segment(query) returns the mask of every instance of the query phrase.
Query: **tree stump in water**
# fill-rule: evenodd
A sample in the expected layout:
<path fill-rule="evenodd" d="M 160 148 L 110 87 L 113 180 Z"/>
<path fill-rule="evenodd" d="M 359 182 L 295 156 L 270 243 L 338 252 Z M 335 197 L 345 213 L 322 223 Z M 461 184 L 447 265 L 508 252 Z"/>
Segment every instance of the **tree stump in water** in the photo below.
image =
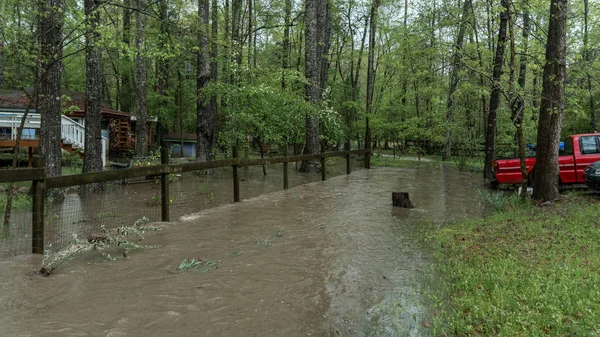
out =
<path fill-rule="evenodd" d="M 392 199 L 393 205 L 394 207 L 411 208 L 409 209 L 415 208 L 414 204 L 410 201 L 408 192 L 393 192 L 392 195 Z"/>

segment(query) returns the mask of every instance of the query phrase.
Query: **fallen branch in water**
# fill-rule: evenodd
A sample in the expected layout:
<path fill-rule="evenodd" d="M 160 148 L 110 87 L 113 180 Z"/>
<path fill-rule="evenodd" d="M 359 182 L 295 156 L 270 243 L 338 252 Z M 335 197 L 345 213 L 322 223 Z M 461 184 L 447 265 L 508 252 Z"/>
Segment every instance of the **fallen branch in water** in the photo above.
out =
<path fill-rule="evenodd" d="M 103 250 L 113 247 L 120 247 L 124 249 L 121 257 L 127 257 L 129 252 L 146 248 L 155 248 L 156 246 L 141 245 L 137 243 L 144 239 L 144 235 L 146 231 L 157 231 L 162 229 L 160 227 L 149 225 L 144 225 L 149 221 L 145 217 L 138 220 L 132 226 L 123 226 L 108 230 L 102 225 L 100 234 L 88 236 L 85 241 L 81 240 L 76 234 L 73 234 L 73 239 L 67 248 L 56 252 L 52 251 L 51 246 L 46 249 L 44 253 L 44 257 L 39 273 L 44 276 L 50 276 L 54 270 L 66 261 L 71 260 L 78 255 L 82 254 L 89 251 L 100 251 L 105 258 L 109 260 L 115 260 L 119 257 L 113 257 L 109 254 L 104 254 Z M 135 240 L 130 240 L 129 236 L 135 236 Z"/>

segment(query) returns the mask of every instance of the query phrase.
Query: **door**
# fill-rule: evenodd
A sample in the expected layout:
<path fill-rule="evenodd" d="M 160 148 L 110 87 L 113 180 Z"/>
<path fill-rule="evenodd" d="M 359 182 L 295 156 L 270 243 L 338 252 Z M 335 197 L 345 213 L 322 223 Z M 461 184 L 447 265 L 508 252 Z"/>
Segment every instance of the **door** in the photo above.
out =
<path fill-rule="evenodd" d="M 590 164 L 597 161 L 600 161 L 600 137 L 596 135 L 591 135 L 589 136 L 582 136 L 579 138 L 579 142 L 581 154 L 582 155 L 576 158 L 577 182 L 583 183 L 583 170 Z"/>
<path fill-rule="evenodd" d="M 573 183 L 577 182 L 577 179 L 573 145 L 573 139 L 574 138 L 570 137 L 565 139 L 564 143 L 564 147 L 559 151 L 559 161 L 560 179 L 562 183 Z"/>

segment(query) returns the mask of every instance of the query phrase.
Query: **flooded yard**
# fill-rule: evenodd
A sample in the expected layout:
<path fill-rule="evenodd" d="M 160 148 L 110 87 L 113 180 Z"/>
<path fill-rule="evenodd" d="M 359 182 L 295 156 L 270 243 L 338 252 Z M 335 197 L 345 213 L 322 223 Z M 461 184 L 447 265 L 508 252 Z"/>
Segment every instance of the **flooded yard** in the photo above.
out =
<path fill-rule="evenodd" d="M 40 265 L 42 256 L 20 256 L 0 260 L 0 336 L 343 336 L 426 336 L 428 314 L 420 279 L 429 266 L 429 255 L 419 244 L 421 227 L 440 224 L 449 219 L 482 214 L 482 209 L 477 198 L 477 189 L 481 189 L 479 175 L 462 173 L 446 168 L 432 169 L 404 169 L 378 168 L 335 177 L 323 182 L 312 182 L 282 192 L 278 183 L 264 187 L 262 195 L 249 198 L 238 204 L 227 204 L 186 215 L 174 205 L 171 217 L 180 216 L 182 221 L 166 224 L 164 230 L 148 235 L 144 243 L 159 246 L 135 252 L 125 259 L 105 262 L 99 253 L 86 255 L 64 264 L 49 279 L 33 273 Z M 206 272 L 195 270 L 178 271 L 179 264 L 189 256 L 216 261 L 217 268 Z M 392 210 L 390 194 L 394 191 L 408 191 L 417 208 L 413 210 Z M 170 190 L 182 199 L 196 190 L 188 184 L 178 187 L 174 182 Z M 231 195 L 230 184 L 214 184 L 213 191 L 224 190 L 223 197 Z M 246 184 L 260 182 L 257 177 L 247 177 Z"/>

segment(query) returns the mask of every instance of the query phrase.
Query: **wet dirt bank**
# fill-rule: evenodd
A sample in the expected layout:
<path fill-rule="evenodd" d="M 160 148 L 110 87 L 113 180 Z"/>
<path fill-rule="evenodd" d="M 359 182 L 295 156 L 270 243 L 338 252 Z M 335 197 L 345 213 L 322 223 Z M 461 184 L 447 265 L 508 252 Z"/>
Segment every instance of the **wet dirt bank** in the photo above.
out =
<path fill-rule="evenodd" d="M 90 254 L 65 263 L 48 279 L 32 273 L 42 261 L 40 256 L 22 256 L 0 261 L 0 336 L 349 336 L 420 336 L 427 332 L 422 329 L 426 314 L 418 282 L 420 273 L 429 264 L 427 254 L 418 244 L 419 226 L 426 222 L 436 222 L 481 212 L 476 199 L 477 179 L 472 175 L 442 169 L 432 173 L 425 170 L 381 168 L 333 178 L 323 183 L 312 183 L 246 200 L 242 203 L 216 207 L 185 218 L 184 222 L 167 224 L 164 230 L 148 235 L 144 243 L 161 247 L 135 252 L 126 259 L 103 263 L 100 254 Z M 217 261 L 218 268 L 207 272 L 176 270 L 183 259 L 194 256 Z M 408 191 L 417 206 L 415 210 L 392 214 L 391 191 Z"/>

